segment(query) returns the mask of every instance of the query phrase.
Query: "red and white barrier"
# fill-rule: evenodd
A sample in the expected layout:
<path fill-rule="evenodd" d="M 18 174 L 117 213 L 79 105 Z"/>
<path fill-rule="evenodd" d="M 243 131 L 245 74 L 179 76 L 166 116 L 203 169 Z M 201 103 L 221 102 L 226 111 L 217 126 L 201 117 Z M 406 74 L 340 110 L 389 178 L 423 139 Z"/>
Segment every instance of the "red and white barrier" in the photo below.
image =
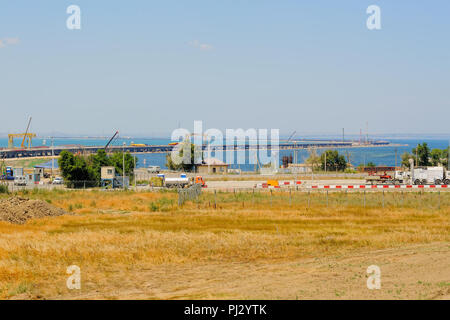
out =
<path fill-rule="evenodd" d="M 279 181 L 279 185 L 282 186 L 292 186 L 299 185 L 303 182 L 299 181 Z"/>
<path fill-rule="evenodd" d="M 300 181 L 279 181 L 278 184 L 280 185 L 276 186 L 270 186 L 266 183 L 260 183 L 255 186 L 257 188 L 261 188 L 278 189 L 284 187 L 294 186 L 301 185 L 302 182 Z"/>
<path fill-rule="evenodd" d="M 450 186 L 446 185 L 314 185 L 310 186 L 306 186 L 307 189 L 440 189 L 438 188 L 450 189 Z"/>

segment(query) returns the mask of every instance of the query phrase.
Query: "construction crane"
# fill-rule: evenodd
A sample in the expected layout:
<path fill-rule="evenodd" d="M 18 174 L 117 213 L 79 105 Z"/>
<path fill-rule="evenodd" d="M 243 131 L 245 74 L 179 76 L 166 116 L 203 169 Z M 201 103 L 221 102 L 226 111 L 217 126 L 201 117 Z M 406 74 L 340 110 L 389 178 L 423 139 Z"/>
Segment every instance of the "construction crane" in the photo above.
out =
<path fill-rule="evenodd" d="M 288 144 L 292 139 L 296 133 L 296 131 L 294 131 L 290 136 L 287 141 Z"/>
<path fill-rule="evenodd" d="M 298 158 L 297 141 L 294 141 L 294 163 L 297 164 Z M 290 136 L 286 142 L 286 143 L 290 143 L 291 141 L 294 137 L 297 132 L 295 130 Z"/>
<path fill-rule="evenodd" d="M 107 149 L 111 143 L 116 137 L 119 133 L 119 131 L 116 131 L 115 133 L 105 146 L 104 149 L 106 153 L 107 151 Z"/>
<path fill-rule="evenodd" d="M 29 131 L 29 130 L 32 118 L 30 117 L 25 133 L 17 134 L 9 134 L 8 137 L 8 148 L 13 150 L 14 146 L 14 138 L 22 138 L 21 148 L 24 149 L 25 145 L 25 141 L 28 141 L 28 148 L 29 150 L 32 146 L 32 138 L 36 138 L 36 134 L 27 132 Z"/>

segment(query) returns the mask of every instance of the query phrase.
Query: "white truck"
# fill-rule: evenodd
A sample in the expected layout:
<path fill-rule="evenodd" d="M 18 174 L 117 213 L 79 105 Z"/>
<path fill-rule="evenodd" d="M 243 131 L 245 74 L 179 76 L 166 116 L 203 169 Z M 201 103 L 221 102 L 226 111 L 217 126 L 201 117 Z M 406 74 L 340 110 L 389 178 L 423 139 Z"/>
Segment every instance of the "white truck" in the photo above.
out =
<path fill-rule="evenodd" d="M 172 178 L 165 178 L 163 179 L 163 183 L 164 187 L 171 188 L 175 187 L 176 188 L 183 188 L 190 185 L 190 179 L 186 177 L 178 177 Z"/>
<path fill-rule="evenodd" d="M 435 185 L 447 184 L 449 181 L 450 183 L 448 174 L 443 167 L 428 167 L 424 168 L 415 168 L 412 170 L 411 177 L 412 183 L 415 185 L 424 185 L 428 184 Z"/>
<path fill-rule="evenodd" d="M 192 183 L 192 179 L 190 179 L 185 175 L 187 174 L 183 174 L 182 173 L 180 177 L 166 177 L 165 174 L 158 174 L 158 178 L 162 179 L 162 185 L 167 188 L 183 188 L 188 186 Z"/>
<path fill-rule="evenodd" d="M 170 188 L 181 188 L 188 187 L 194 185 L 199 185 L 202 187 L 207 187 L 207 186 L 202 176 L 191 177 L 191 178 L 187 177 L 186 174 L 181 174 L 181 176 L 179 177 L 167 177 L 166 178 L 164 174 L 158 174 L 158 176 L 162 181 L 162 183 L 163 187 Z"/>

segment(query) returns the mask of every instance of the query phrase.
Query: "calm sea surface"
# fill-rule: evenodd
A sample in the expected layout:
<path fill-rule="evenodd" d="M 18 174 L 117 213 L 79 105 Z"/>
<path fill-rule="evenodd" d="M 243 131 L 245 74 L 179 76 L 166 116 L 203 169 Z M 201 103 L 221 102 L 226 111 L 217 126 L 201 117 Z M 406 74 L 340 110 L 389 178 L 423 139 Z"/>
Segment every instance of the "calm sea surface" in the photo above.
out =
<path fill-rule="evenodd" d="M 401 161 L 401 156 L 404 152 L 408 152 L 419 143 L 427 142 L 431 149 L 436 148 L 444 149 L 449 146 L 449 140 L 427 139 L 405 139 L 399 140 L 392 139 L 388 140 L 393 143 L 408 145 L 400 147 L 383 147 L 359 148 L 337 149 L 342 155 L 349 157 L 351 163 L 356 166 L 362 163 L 372 162 L 378 165 L 394 166 L 396 163 L 396 153 L 398 166 Z M 138 163 L 138 167 L 145 167 L 151 165 L 156 165 L 165 168 L 166 154 L 137 154 Z M 109 139 L 80 139 L 62 138 L 60 139 L 54 139 L 54 145 L 81 145 L 92 146 L 105 145 Z M 116 140 L 111 144 L 119 146 L 125 142 L 128 144 L 132 142 L 153 145 L 165 145 L 169 143 L 170 139 L 155 138 L 143 139 L 145 138 L 126 139 L 120 139 Z M 232 168 L 239 168 L 244 171 L 252 171 L 256 168 L 254 164 L 249 164 L 248 155 L 248 151 L 236 151 L 233 159 L 237 159 L 239 155 L 244 156 L 246 160 L 246 164 L 239 165 L 235 163 L 230 166 Z M 297 152 L 298 162 L 303 163 L 308 156 L 308 151 L 304 150 L 280 150 L 280 161 L 283 156 L 293 155 Z M 33 146 L 51 145 L 50 139 L 33 139 Z M 5 138 L 0 138 L 0 147 L 7 147 L 9 141 Z M 317 154 L 321 154 L 324 150 L 317 150 Z M 224 160 L 228 157 L 225 153 Z M 227 151 L 228 155 L 233 151 Z M 21 142 L 17 141 L 16 146 Z M 216 156 L 213 152 L 212 157 Z"/>

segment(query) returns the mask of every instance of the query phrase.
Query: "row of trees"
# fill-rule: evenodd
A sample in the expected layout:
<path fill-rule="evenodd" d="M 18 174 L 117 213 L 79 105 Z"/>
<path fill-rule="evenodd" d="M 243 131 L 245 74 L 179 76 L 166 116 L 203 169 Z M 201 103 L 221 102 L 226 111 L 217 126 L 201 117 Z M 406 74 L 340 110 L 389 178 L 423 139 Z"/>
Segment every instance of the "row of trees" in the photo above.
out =
<path fill-rule="evenodd" d="M 412 149 L 412 153 L 405 152 L 402 156 L 402 166 L 409 167 L 409 160 L 412 159 L 415 166 L 440 166 L 448 167 L 449 152 L 449 148 L 445 149 L 432 149 L 431 151 L 426 142 L 422 144 L 418 144 L 417 147 Z"/>
<path fill-rule="evenodd" d="M 449 159 L 449 148 L 445 149 L 430 149 L 426 142 L 412 149 L 412 153 L 405 152 L 402 156 L 402 166 L 409 167 L 409 159 L 413 159 L 415 166 L 441 166 L 448 167 Z M 345 156 L 339 154 L 337 150 L 327 150 L 319 156 L 314 149 L 310 153 L 309 157 L 306 161 L 306 163 L 311 165 L 313 168 L 318 169 L 332 171 L 344 171 L 348 166 Z M 368 162 L 365 167 L 375 167 L 376 165 L 372 162 Z"/>
<path fill-rule="evenodd" d="M 76 155 L 67 151 L 62 151 L 59 158 L 58 162 L 61 173 L 66 182 L 71 183 L 74 187 L 87 186 L 98 186 L 101 180 L 101 167 L 108 166 L 114 166 L 118 175 L 123 175 L 123 158 L 124 156 L 122 152 L 116 152 L 110 155 L 106 154 L 105 150 L 100 150 L 96 153 L 88 156 Z M 125 175 L 132 177 L 134 170 L 135 160 L 130 153 L 125 153 Z"/>
<path fill-rule="evenodd" d="M 348 164 L 345 156 L 339 154 L 338 150 L 327 150 L 319 156 L 314 148 L 310 153 L 309 157 L 305 162 L 311 165 L 314 169 L 320 168 L 321 170 L 334 171 L 343 171 L 347 168 Z"/>

